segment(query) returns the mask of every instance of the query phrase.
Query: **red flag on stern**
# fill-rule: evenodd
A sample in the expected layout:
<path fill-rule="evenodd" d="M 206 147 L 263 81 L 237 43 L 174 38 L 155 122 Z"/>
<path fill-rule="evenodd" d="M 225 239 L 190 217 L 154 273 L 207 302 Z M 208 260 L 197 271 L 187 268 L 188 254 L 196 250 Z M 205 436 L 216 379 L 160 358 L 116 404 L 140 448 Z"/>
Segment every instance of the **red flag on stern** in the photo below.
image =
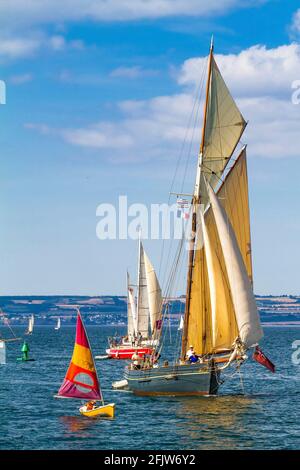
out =
<path fill-rule="evenodd" d="M 269 360 L 258 346 L 256 346 L 255 350 L 252 357 L 256 361 L 267 368 L 272 372 L 275 373 L 275 365 Z"/>

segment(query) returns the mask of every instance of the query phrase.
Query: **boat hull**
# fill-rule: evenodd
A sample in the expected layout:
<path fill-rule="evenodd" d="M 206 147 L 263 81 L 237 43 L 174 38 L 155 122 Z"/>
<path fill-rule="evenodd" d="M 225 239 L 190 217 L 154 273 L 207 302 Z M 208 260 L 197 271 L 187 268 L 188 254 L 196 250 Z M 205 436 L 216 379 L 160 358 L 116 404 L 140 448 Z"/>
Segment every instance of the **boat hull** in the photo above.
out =
<path fill-rule="evenodd" d="M 174 396 L 193 396 L 216 395 L 218 391 L 220 371 L 213 366 L 206 364 L 186 364 L 182 365 L 154 368 L 141 370 L 134 370 L 126 368 L 125 373 L 125 378 L 128 382 L 128 387 L 134 394 L 142 396 L 161 396 L 165 395 Z"/>
<path fill-rule="evenodd" d="M 109 357 L 109 358 L 116 359 L 131 359 L 133 354 L 137 351 L 138 354 L 141 358 L 145 355 L 150 355 L 154 352 L 154 348 L 150 347 L 125 347 L 119 346 L 121 347 L 111 348 L 107 349 L 106 352 Z"/>
<path fill-rule="evenodd" d="M 115 405 L 116 404 L 113 403 L 105 405 L 96 408 L 92 410 L 87 410 L 85 405 L 79 408 L 80 413 L 85 416 L 88 417 L 92 418 L 99 417 L 103 417 L 114 418 L 115 409 Z"/>

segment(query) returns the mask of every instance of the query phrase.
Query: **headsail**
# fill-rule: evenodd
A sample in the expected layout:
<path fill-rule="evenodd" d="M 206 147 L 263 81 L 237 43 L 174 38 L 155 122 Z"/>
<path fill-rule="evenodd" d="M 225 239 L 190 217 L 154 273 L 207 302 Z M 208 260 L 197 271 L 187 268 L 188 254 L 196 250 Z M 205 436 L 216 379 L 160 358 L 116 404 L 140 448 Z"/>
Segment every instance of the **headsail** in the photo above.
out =
<path fill-rule="evenodd" d="M 127 317 L 128 315 L 127 324 L 128 329 L 127 333 L 129 337 L 133 338 L 136 336 L 137 332 L 137 327 L 136 308 L 134 296 L 134 292 L 132 287 L 130 284 L 130 279 L 128 271 L 127 273 L 127 292 L 128 296 L 127 301 Z"/>
<path fill-rule="evenodd" d="M 202 146 L 202 173 L 213 188 L 215 188 L 219 182 L 225 168 L 238 143 L 246 125 L 245 121 L 230 93 L 219 70 L 211 50 L 211 55 L 209 75 L 207 105 L 205 116 L 204 128 Z M 206 194 L 203 177 L 200 184 L 200 192 L 203 196 Z M 202 197 L 202 203 L 204 202 Z"/>
<path fill-rule="evenodd" d="M 148 295 L 148 300 L 150 320 L 150 325 L 152 336 L 155 332 L 157 321 L 160 319 L 162 306 L 162 298 L 161 289 L 154 269 L 145 251 L 144 252 L 144 258 L 146 278 Z"/>
<path fill-rule="evenodd" d="M 149 312 L 148 291 L 146 273 L 145 262 L 144 249 L 141 240 L 139 242 L 139 257 L 138 280 L 138 284 L 137 307 L 137 333 L 141 333 L 143 338 L 148 338 L 149 332 Z"/>
<path fill-rule="evenodd" d="M 247 348 L 253 346 L 262 338 L 263 334 L 261 327 L 255 299 L 244 262 L 238 244 L 234 231 L 225 211 L 219 202 L 217 197 L 209 184 L 207 184 L 209 198 L 214 216 L 223 253 L 228 277 L 233 304 L 239 332 L 240 339 Z"/>
<path fill-rule="evenodd" d="M 78 311 L 77 320 L 75 344 L 72 359 L 63 383 L 58 392 L 58 396 L 69 398 L 94 399 L 102 399 L 102 396 L 98 379 L 95 365 L 87 335 L 80 313 Z"/>

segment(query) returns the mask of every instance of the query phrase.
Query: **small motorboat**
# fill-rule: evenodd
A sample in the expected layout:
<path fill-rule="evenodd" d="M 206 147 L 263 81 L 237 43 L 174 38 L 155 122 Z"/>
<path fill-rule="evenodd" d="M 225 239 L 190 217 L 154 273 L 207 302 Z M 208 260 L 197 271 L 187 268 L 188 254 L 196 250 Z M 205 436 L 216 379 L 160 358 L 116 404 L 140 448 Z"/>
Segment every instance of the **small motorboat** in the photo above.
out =
<path fill-rule="evenodd" d="M 110 404 L 99 406 L 89 410 L 86 404 L 82 406 L 79 408 L 79 412 L 83 415 L 89 417 L 97 417 L 97 416 L 110 418 L 114 418 L 115 409 L 115 405 L 114 403 L 110 403 Z"/>

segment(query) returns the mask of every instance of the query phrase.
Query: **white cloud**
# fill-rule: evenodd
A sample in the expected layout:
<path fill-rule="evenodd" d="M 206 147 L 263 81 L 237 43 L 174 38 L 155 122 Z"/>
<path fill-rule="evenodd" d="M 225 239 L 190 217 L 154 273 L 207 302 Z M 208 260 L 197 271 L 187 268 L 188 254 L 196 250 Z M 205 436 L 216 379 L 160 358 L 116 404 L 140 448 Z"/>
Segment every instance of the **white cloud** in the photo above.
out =
<path fill-rule="evenodd" d="M 225 80 L 229 85 L 231 90 L 235 96 L 255 96 L 281 94 L 290 94 L 292 81 L 300 78 L 300 45 L 295 43 L 289 45 L 285 45 L 272 49 L 268 49 L 264 46 L 260 45 L 256 45 L 242 51 L 238 54 L 231 54 L 227 55 L 217 54 L 215 56 L 218 66 Z M 185 61 L 181 68 L 178 78 L 178 82 L 183 85 L 197 85 L 199 81 L 207 62 L 206 58 L 192 58 Z"/>
<path fill-rule="evenodd" d="M 159 18 L 171 16 L 204 16 L 221 14 L 232 8 L 236 8 L 263 3 L 263 0 L 248 0 L 247 2 L 240 0 L 212 0 L 208 1 L 196 0 L 63 0 L 26 0 L 12 0 L 0 3 L 0 17 L 3 23 L 6 27 L 11 24 L 14 27 L 18 25 L 34 25 L 57 22 L 88 20 L 101 21 L 123 21 L 150 18 Z"/>
<path fill-rule="evenodd" d="M 64 139 L 71 144 L 80 146 L 104 149 L 108 148 L 115 149 L 120 149 L 132 146 L 133 142 L 131 136 L 127 133 L 123 134 L 122 130 L 116 133 L 115 125 L 108 123 L 98 123 L 87 128 L 69 129 L 65 129 L 59 132 Z"/>
<path fill-rule="evenodd" d="M 300 32 L 300 9 L 298 9 L 294 14 L 292 20 L 292 22 L 290 27 L 291 37 L 298 36 Z"/>
<path fill-rule="evenodd" d="M 157 75 L 158 71 L 153 70 L 149 69 L 143 69 L 142 67 L 138 66 L 134 66 L 130 67 L 119 67 L 111 71 L 110 76 L 112 78 L 118 78 L 135 79 L 148 76 L 152 76 Z"/>
<path fill-rule="evenodd" d="M 54 50 L 63 50 L 66 46 L 66 42 L 64 37 L 59 35 L 56 35 L 49 38 L 49 43 L 50 47 Z"/>
<path fill-rule="evenodd" d="M 34 56 L 41 48 L 56 51 L 62 51 L 68 49 L 75 49 L 80 50 L 84 49 L 84 43 L 80 40 L 73 40 L 67 41 L 63 36 L 59 35 L 47 36 L 38 30 L 29 34 L 22 36 L 11 37 L 6 34 L 4 35 L 0 33 L 0 60 L 12 60 Z"/>
<path fill-rule="evenodd" d="M 33 77 L 32 78 L 32 74 L 28 73 L 23 73 L 25 74 L 15 75 L 14 75 L 9 78 L 9 82 L 15 85 L 18 85 L 31 81 Z"/>
<path fill-rule="evenodd" d="M 0 40 L 0 58 L 13 59 L 20 58 L 32 55 L 39 49 L 40 45 L 40 38 L 26 38 L 22 37 L 8 38 L 2 37 Z"/>
<path fill-rule="evenodd" d="M 291 99 L 292 91 L 291 84 L 300 74 L 299 46 L 294 44 L 271 49 L 257 45 L 236 55 L 217 55 L 216 59 L 230 89 L 233 93 L 244 116 L 249 123 L 242 141 L 249 143 L 249 155 L 273 158 L 292 157 L 300 156 L 299 142 L 300 126 L 300 105 L 293 105 Z M 194 108 L 194 116 L 189 120 L 195 101 L 193 94 L 194 86 L 191 87 L 200 75 L 199 68 L 205 59 L 190 59 L 183 64 L 178 75 L 178 83 L 183 91 L 175 95 L 158 97 L 141 101 L 126 101 L 119 103 L 121 118 L 116 122 L 103 122 L 84 128 L 65 129 L 55 132 L 67 142 L 84 147 L 95 148 L 108 158 L 119 162 L 132 160 L 139 161 L 167 158 L 176 159 L 183 140 L 187 137 L 188 143 L 193 137 L 192 152 L 195 156 L 199 145 L 202 117 L 203 102 Z M 200 115 L 196 116 L 196 108 L 200 109 Z"/>

